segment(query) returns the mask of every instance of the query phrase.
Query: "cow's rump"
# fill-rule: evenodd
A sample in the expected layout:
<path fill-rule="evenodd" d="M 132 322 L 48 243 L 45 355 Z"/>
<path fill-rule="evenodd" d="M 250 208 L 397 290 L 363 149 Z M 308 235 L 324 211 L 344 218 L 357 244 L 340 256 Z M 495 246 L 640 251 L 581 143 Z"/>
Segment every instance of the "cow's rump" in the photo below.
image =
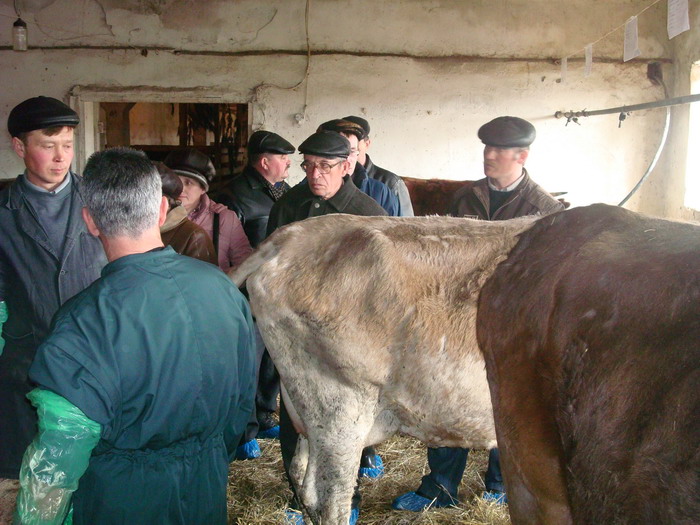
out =
<path fill-rule="evenodd" d="M 521 239 L 481 291 L 477 326 L 479 342 L 485 355 L 513 523 L 696 523 L 700 514 L 700 395 L 700 226 L 651 218 L 610 206 L 596 205 L 562 212 L 540 219 Z"/>

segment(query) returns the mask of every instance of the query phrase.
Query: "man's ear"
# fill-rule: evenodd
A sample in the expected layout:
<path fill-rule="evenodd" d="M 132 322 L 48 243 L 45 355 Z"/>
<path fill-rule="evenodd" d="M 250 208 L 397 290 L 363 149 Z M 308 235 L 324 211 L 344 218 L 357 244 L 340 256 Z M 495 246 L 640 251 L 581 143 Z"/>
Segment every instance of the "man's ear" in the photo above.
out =
<path fill-rule="evenodd" d="M 260 159 L 260 167 L 265 171 L 267 171 L 269 168 L 269 158 L 263 155 Z"/>
<path fill-rule="evenodd" d="M 366 137 L 364 140 L 366 144 L 366 147 L 368 150 L 371 145 L 371 141 L 370 137 Z"/>
<path fill-rule="evenodd" d="M 524 165 L 527 158 L 528 158 L 529 154 L 529 150 L 522 150 L 519 154 L 518 162 Z"/>
<path fill-rule="evenodd" d="M 14 151 L 20 158 L 24 159 L 26 152 L 26 147 L 23 141 L 16 137 L 13 137 L 11 144 Z"/>
<path fill-rule="evenodd" d="M 343 171 L 344 174 L 348 174 L 349 172 L 350 165 L 350 161 L 346 160 L 345 159 L 342 163 Z M 350 175 L 352 175 L 351 173 Z"/>
<path fill-rule="evenodd" d="M 95 237 L 99 237 L 100 232 L 95 224 L 93 219 L 87 208 L 88 207 L 82 207 L 82 217 L 90 234 Z"/>
<path fill-rule="evenodd" d="M 159 212 L 159 220 L 158 225 L 159 227 L 163 225 L 166 219 L 167 214 L 169 210 L 169 204 L 166 196 L 163 196 L 161 202 Z"/>

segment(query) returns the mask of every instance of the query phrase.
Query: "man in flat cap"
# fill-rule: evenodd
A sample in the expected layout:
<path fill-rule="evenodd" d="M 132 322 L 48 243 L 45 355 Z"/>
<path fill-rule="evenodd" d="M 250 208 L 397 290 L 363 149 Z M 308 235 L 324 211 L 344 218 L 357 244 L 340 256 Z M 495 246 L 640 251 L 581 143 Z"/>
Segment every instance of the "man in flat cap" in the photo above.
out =
<path fill-rule="evenodd" d="M 298 148 L 304 157 L 301 167 L 306 172 L 306 183 L 300 183 L 287 192 L 272 208 L 268 225 L 268 235 L 278 228 L 303 219 L 335 213 L 342 213 L 365 216 L 383 216 L 387 215 L 384 209 L 370 197 L 358 189 L 347 174 L 350 165 L 347 159 L 351 152 L 350 142 L 339 133 L 328 131 L 319 131 L 307 138 Z M 280 443 L 284 466 L 289 480 L 289 467 L 296 448 L 298 436 L 290 420 L 283 402 L 280 402 Z M 299 502 L 295 496 L 287 513 L 287 522 L 296 525 L 303 525 L 303 518 L 298 509 Z M 356 489 L 353 504 L 350 525 L 355 525 L 359 514 L 359 493 Z"/>
<path fill-rule="evenodd" d="M 503 116 L 484 124 L 477 133 L 484 144 L 484 172 L 487 177 L 457 191 L 451 209 L 451 215 L 472 217 L 487 220 L 502 220 L 531 215 L 544 215 L 563 209 L 564 205 L 556 200 L 532 180 L 524 166 L 529 154 L 529 148 L 536 135 L 534 125 L 519 117 Z M 395 509 L 419 512 L 428 508 L 451 506 L 458 504 L 458 489 L 466 466 L 469 450 L 464 448 L 441 447 L 428 449 L 429 474 L 423 477 L 420 487 L 414 492 L 408 492 L 396 498 L 392 504 Z M 498 450 L 493 448 L 489 453 L 483 498 L 488 501 L 499 503 L 507 502 L 500 466 Z"/>
<path fill-rule="evenodd" d="M 409 192 L 404 181 L 397 175 L 389 171 L 374 164 L 367 152 L 371 144 L 369 123 L 366 119 L 356 116 L 347 116 L 342 119 L 348 121 L 355 123 L 361 127 L 363 131 L 363 135 L 358 144 L 358 163 L 362 165 L 365 169 L 369 178 L 380 181 L 387 185 L 392 192 L 396 195 L 399 200 L 400 210 L 400 216 L 413 216 L 414 214 Z"/>
<path fill-rule="evenodd" d="M 485 124 L 478 130 L 478 136 L 484 144 L 484 173 L 486 177 L 456 193 L 451 209 L 450 215 L 475 217 L 486 220 L 501 220 L 530 215 L 544 215 L 563 209 L 564 205 L 556 200 L 532 180 L 524 166 L 529 154 L 529 148 L 536 136 L 535 127 L 529 122 L 518 117 L 502 116 Z"/>
<path fill-rule="evenodd" d="M 349 174 L 354 184 L 362 191 L 371 197 L 384 208 L 390 216 L 400 216 L 400 205 L 397 195 L 390 190 L 387 185 L 380 181 L 368 177 L 366 170 L 358 161 L 359 151 L 359 141 L 364 135 L 364 131 L 361 126 L 348 120 L 340 119 L 335 119 L 324 123 L 319 126 L 318 131 L 331 131 L 339 133 L 349 140 L 351 147 L 351 152 L 348 158 L 349 166 Z"/>
<path fill-rule="evenodd" d="M 32 388 L 27 375 L 37 348 L 49 333 L 51 319 L 60 306 L 99 277 L 101 269 L 106 263 L 106 257 L 100 241 L 89 234 L 81 217 L 83 202 L 80 191 L 80 178 L 70 171 L 73 154 L 74 129 L 79 123 L 78 115 L 68 106 L 53 98 L 41 96 L 24 100 L 9 113 L 8 124 L 13 150 L 25 163 L 25 172 L 0 194 L 0 309 L 7 312 L 0 341 L 4 340 L 4 353 L 0 342 L 0 478 L 17 479 L 23 454 L 37 430 L 37 414 L 25 396 Z M 6 316 L 0 315 L 0 325 Z"/>
<path fill-rule="evenodd" d="M 285 181 L 289 175 L 288 170 L 291 164 L 289 155 L 295 152 L 295 147 L 283 137 L 271 131 L 260 130 L 254 132 L 249 138 L 247 150 L 248 162 L 243 172 L 231 182 L 229 189 L 232 193 L 229 206 L 237 213 L 252 247 L 256 248 L 266 237 L 267 226 L 271 208 L 290 188 Z M 274 438 L 279 436 L 279 426 L 272 416 L 277 409 L 277 400 L 279 393 L 279 376 L 267 351 L 264 350 L 260 364 L 256 398 L 257 438 Z M 255 437 L 250 429 L 248 438 Z M 262 344 L 261 338 L 257 336 L 258 343 Z"/>

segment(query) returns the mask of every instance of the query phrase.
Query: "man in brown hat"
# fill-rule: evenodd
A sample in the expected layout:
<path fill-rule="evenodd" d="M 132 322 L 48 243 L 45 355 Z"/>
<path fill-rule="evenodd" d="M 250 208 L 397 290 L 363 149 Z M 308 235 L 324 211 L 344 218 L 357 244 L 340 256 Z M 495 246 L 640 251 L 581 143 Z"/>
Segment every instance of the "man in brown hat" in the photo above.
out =
<path fill-rule="evenodd" d="M 0 478 L 17 479 L 23 454 L 37 430 L 36 412 L 25 396 L 32 388 L 27 375 L 38 345 L 48 336 L 51 319 L 60 306 L 99 277 L 107 258 L 98 239 L 89 234 L 81 217 L 83 202 L 80 191 L 81 178 L 70 170 L 73 154 L 74 129 L 79 123 L 78 115 L 64 103 L 54 98 L 39 96 L 23 101 L 11 111 L 8 120 L 8 130 L 12 138 L 12 148 L 25 164 L 25 172 L 0 194 L 0 326 L 5 317 L 1 311 L 7 312 L 0 341 L 4 341 L 4 353 L 0 342 Z"/>
<path fill-rule="evenodd" d="M 524 166 L 529 154 L 529 148 L 536 136 L 535 127 L 529 122 L 518 117 L 502 116 L 484 124 L 477 133 L 484 144 L 484 173 L 487 177 L 458 191 L 451 207 L 451 215 L 472 217 L 487 220 L 502 220 L 529 215 L 544 215 L 563 209 L 564 205 L 556 200 L 532 180 Z M 462 448 L 442 447 L 428 449 L 428 460 L 430 471 L 422 480 L 420 487 L 414 492 L 408 492 L 396 498 L 392 504 L 393 509 L 419 512 L 429 508 L 457 505 L 458 490 L 466 465 L 469 449 Z M 483 499 L 498 503 L 507 502 L 500 466 L 498 450 L 493 448 L 489 454 Z"/>

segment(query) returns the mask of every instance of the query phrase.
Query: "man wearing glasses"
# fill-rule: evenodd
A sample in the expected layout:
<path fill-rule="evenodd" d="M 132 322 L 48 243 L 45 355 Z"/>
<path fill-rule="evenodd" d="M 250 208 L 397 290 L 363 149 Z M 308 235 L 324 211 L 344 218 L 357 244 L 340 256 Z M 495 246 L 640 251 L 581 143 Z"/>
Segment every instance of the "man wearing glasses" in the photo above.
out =
<path fill-rule="evenodd" d="M 368 216 L 388 215 L 380 205 L 357 188 L 346 174 L 349 169 L 348 157 L 351 147 L 348 139 L 335 132 L 322 131 L 313 134 L 299 146 L 299 151 L 305 156 L 301 166 L 305 172 L 307 184 L 299 184 L 287 192 L 271 209 L 267 231 L 268 235 L 281 226 L 310 217 L 320 216 L 332 213 L 343 213 Z"/>
<path fill-rule="evenodd" d="M 306 184 L 300 183 L 288 191 L 271 209 L 267 232 L 268 236 L 276 229 L 285 225 L 308 218 L 335 213 L 342 213 L 366 216 L 383 216 L 387 215 L 384 209 L 370 197 L 358 189 L 348 175 L 350 166 L 348 159 L 351 152 L 351 145 L 347 138 L 338 133 L 329 131 L 318 131 L 305 140 L 297 149 L 305 156 L 301 166 L 306 174 Z M 283 401 L 280 405 L 280 443 L 284 466 L 289 480 L 289 467 L 295 452 L 298 436 L 290 420 Z M 286 523 L 294 525 L 302 525 L 304 521 L 295 497 L 287 513 Z M 353 499 L 350 525 L 355 525 L 359 514 L 359 493 L 356 489 Z"/>

